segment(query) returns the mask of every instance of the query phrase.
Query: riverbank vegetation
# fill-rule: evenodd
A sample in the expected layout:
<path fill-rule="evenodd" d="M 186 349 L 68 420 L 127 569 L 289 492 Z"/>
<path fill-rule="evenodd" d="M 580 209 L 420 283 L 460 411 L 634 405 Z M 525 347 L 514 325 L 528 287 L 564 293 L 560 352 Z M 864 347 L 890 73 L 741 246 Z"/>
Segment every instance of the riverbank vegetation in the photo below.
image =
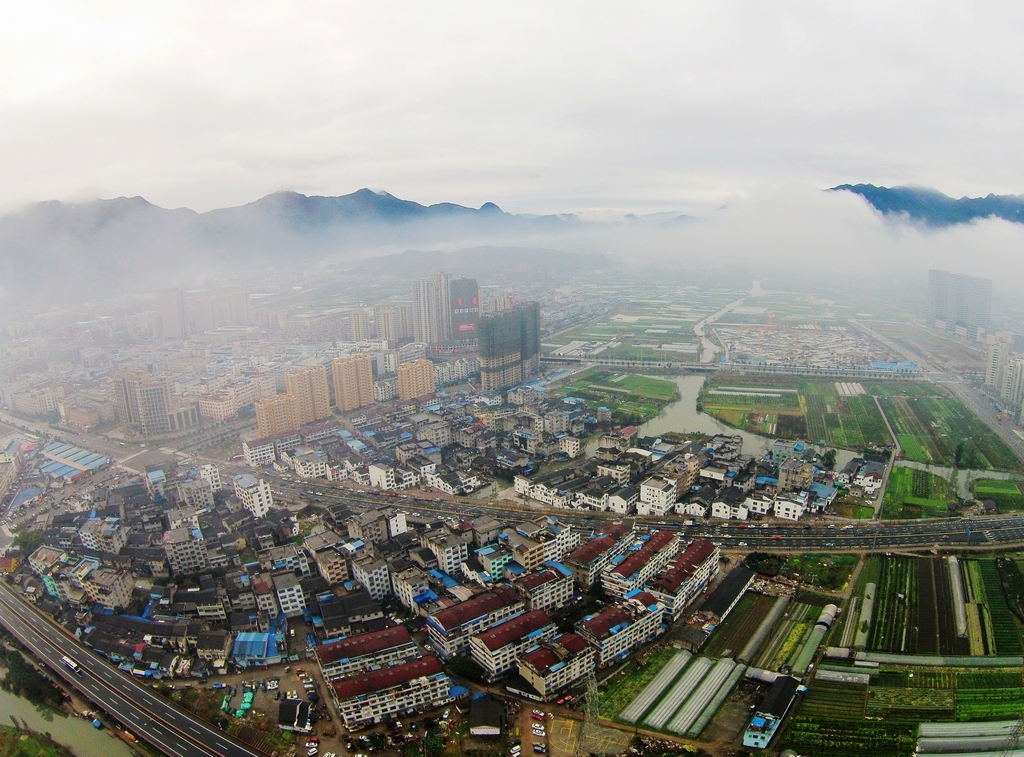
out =
<path fill-rule="evenodd" d="M 75 757 L 71 751 L 42 734 L 30 733 L 8 726 L 0 726 L 0 757 Z"/>

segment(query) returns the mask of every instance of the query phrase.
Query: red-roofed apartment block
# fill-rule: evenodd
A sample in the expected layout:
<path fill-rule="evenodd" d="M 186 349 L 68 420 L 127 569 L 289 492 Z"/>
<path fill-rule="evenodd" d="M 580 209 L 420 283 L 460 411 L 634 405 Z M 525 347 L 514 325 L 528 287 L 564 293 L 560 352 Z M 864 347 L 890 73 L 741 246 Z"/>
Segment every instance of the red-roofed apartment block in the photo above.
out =
<path fill-rule="evenodd" d="M 626 657 L 632 650 L 661 634 L 664 606 L 648 592 L 633 591 L 624 600 L 576 623 L 576 632 L 597 650 L 597 663 L 599 667 L 604 667 Z"/>
<path fill-rule="evenodd" d="M 513 670 L 523 649 L 553 638 L 557 633 L 557 629 L 545 612 L 538 610 L 519 615 L 473 637 L 470 641 L 470 650 L 473 658 L 486 672 L 489 680 L 494 680 Z"/>
<path fill-rule="evenodd" d="M 651 582 L 649 591 L 665 605 L 665 622 L 678 619 L 689 604 L 702 594 L 719 571 L 720 549 L 711 540 L 703 539 L 691 543 L 671 564 L 667 570 Z"/>
<path fill-rule="evenodd" d="M 573 571 L 577 583 L 585 590 L 589 590 L 597 581 L 603 569 L 616 557 L 623 553 L 632 540 L 633 531 L 622 524 L 612 524 L 605 529 L 603 533 L 584 543 L 568 556 L 564 561 L 566 567 Z"/>
<path fill-rule="evenodd" d="M 397 719 L 403 716 L 442 706 L 451 701 L 450 681 L 443 671 L 441 663 L 436 657 L 430 656 L 399 665 L 387 667 L 335 681 L 331 687 L 337 709 L 347 727 L 353 730 L 381 722 L 386 718 Z"/>
<path fill-rule="evenodd" d="M 431 642 L 440 656 L 445 660 L 468 651 L 471 637 L 489 629 L 494 625 L 520 614 L 524 611 L 524 606 L 513 587 L 505 585 L 497 587 L 490 591 L 482 593 L 456 605 L 439 611 L 428 617 L 427 628 Z"/>
<path fill-rule="evenodd" d="M 353 636 L 316 647 L 316 656 L 325 680 L 330 682 L 370 668 L 408 661 L 418 657 L 418 648 L 412 640 L 406 627 L 401 625 L 386 628 L 382 630 Z"/>
<path fill-rule="evenodd" d="M 526 650 L 522 655 L 518 664 L 519 673 L 531 686 L 541 700 L 550 700 L 568 688 L 595 668 L 595 649 L 580 636 L 574 633 L 567 633 L 548 643 Z"/>
<path fill-rule="evenodd" d="M 524 602 L 526 610 L 547 610 L 563 606 L 573 595 L 573 576 L 550 568 L 538 572 L 526 574 L 512 583 Z"/>
<path fill-rule="evenodd" d="M 667 565 L 669 561 L 679 551 L 680 541 L 674 532 L 659 530 L 650 534 L 648 539 L 637 549 L 626 553 L 624 559 L 605 568 L 601 576 L 602 587 L 609 596 L 624 597 L 630 592 L 641 588 Z"/>

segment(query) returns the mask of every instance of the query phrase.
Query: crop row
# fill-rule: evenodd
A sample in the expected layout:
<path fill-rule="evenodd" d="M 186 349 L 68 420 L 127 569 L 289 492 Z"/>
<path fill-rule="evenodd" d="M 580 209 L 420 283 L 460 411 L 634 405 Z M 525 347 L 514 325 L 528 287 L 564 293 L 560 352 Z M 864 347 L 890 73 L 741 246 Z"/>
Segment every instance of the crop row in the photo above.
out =
<path fill-rule="evenodd" d="M 908 757 L 913 754 L 916 741 L 916 724 L 894 722 L 880 723 L 855 722 L 794 716 L 789 723 L 782 746 L 793 749 L 799 753 L 813 757 L 821 756 L 836 757 L 873 757 L 880 754 L 889 757 Z"/>
<path fill-rule="evenodd" d="M 1021 637 L 1016 621 L 1009 610 L 995 562 L 991 560 L 980 561 L 980 570 L 989 606 L 989 615 L 995 649 L 995 653 L 999 655 L 1020 655 L 1022 650 Z"/>
<path fill-rule="evenodd" d="M 911 620 L 917 614 L 909 612 L 911 607 L 916 607 L 917 596 L 916 575 L 917 562 L 915 558 L 890 558 L 884 563 L 876 601 L 875 616 L 871 644 L 871 649 L 892 652 L 902 652 L 915 653 L 917 648 L 916 629 Z"/>

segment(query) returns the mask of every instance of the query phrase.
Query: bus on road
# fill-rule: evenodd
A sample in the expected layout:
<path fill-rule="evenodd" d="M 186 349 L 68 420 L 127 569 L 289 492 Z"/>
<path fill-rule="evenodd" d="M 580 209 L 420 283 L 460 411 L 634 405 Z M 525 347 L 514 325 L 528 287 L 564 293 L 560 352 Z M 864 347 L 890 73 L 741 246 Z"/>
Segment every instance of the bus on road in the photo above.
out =
<path fill-rule="evenodd" d="M 70 658 L 66 656 L 61 656 L 61 662 L 73 672 L 77 675 L 82 675 L 82 670 L 80 666 Z"/>

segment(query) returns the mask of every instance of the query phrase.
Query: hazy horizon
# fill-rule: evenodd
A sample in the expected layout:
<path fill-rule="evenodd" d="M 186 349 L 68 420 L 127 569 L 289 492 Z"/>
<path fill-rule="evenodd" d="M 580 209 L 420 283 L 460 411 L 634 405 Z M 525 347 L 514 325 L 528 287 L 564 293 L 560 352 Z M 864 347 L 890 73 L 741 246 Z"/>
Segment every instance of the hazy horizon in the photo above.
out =
<path fill-rule="evenodd" d="M 699 215 L 785 185 L 822 188 L 848 182 L 929 186 L 952 195 L 1019 194 L 1024 188 L 1015 127 L 1020 121 L 1021 9 L 957 3 L 834 7 L 795 2 L 762 7 L 736 3 L 651 4 L 627 8 L 566 3 L 484 7 L 463 3 L 427 8 L 321 4 L 295 9 L 271 4 L 145 6 L 104 3 L 19 6 L 0 34 L 8 76 L 3 78 L 0 209 L 16 209 L 30 202 L 141 195 L 163 207 L 203 210 L 242 204 L 277 190 L 336 196 L 364 186 L 427 203 L 453 202 L 475 207 L 489 200 L 514 213 L 688 212 Z"/>

